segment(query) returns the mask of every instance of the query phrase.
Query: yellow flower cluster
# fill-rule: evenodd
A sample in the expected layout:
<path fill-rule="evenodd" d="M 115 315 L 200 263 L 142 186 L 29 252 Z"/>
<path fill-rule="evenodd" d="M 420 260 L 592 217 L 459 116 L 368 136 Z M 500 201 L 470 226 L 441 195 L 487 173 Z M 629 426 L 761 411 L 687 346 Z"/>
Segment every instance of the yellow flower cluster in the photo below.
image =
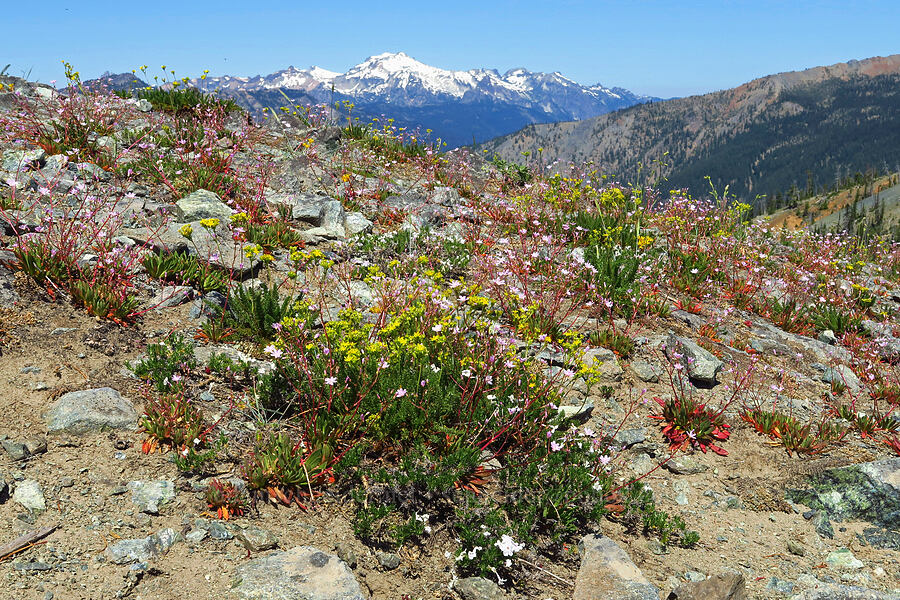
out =
<path fill-rule="evenodd" d="M 188 223 L 182 226 L 179 230 L 180 234 L 187 239 L 191 240 L 193 231 L 192 225 Z"/>
<path fill-rule="evenodd" d="M 218 218 L 207 218 L 200 220 L 200 225 L 209 230 L 215 229 L 219 225 L 220 221 Z"/>

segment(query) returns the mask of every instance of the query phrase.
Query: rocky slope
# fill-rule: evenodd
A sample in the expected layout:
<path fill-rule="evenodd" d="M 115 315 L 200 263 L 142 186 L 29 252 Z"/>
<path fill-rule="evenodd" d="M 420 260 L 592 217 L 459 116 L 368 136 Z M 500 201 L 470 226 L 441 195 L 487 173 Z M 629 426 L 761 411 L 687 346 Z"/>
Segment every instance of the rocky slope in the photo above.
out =
<path fill-rule="evenodd" d="M 409 157 L 380 143 L 349 138 L 325 122 L 305 129 L 251 126 L 243 114 L 197 113 L 196 119 L 214 119 L 189 146 L 166 137 L 177 121 L 143 103 L 99 96 L 70 103 L 48 88 L 0 77 L 4 139 L 0 183 L 0 400 L 0 542 L 28 538 L 0 555 L 4 598 L 276 598 L 615 599 L 704 598 L 887 599 L 900 597 L 900 458 L 896 430 L 900 249 L 888 245 L 868 254 L 848 240 L 743 229 L 727 212 L 684 198 L 647 216 L 632 245 L 643 266 L 636 305 L 601 278 L 591 261 L 605 229 L 583 221 L 595 194 L 577 181 L 540 181 L 522 187 L 465 153 Z M 391 466 L 402 446 L 384 439 L 358 467 L 334 465 L 333 478 L 311 478 L 315 453 L 305 455 L 306 485 L 257 494 L 257 502 L 223 521 L 207 501 L 212 480 L 247 489 L 247 461 L 259 452 L 263 431 L 302 431 L 303 412 L 290 418 L 261 404 L 265 377 L 298 361 L 352 326 L 385 335 L 421 306 L 477 319 L 470 329 L 451 319 L 391 339 L 394 352 L 410 347 L 400 371 L 416 364 L 417 344 L 458 336 L 460 354 L 490 339 L 510 344 L 506 363 L 491 376 L 518 368 L 558 402 L 561 416 L 534 450 L 537 458 L 590 439 L 597 482 L 646 482 L 658 509 L 680 518 L 701 535 L 697 545 L 675 543 L 675 533 L 631 514 L 624 487 L 606 492 L 603 518 L 583 521 L 557 539 L 539 532 L 529 544 L 493 536 L 504 520 L 478 531 L 479 547 L 466 546 L 465 527 L 443 503 L 501 497 L 514 504 L 532 493 L 502 496 L 515 455 L 490 452 L 437 498 L 400 487 L 393 502 L 415 506 L 410 522 L 423 524 L 404 544 L 360 532 L 361 501 L 375 503 L 384 484 L 375 471 L 348 488 L 356 468 Z M 310 344 L 293 346 L 284 329 L 303 335 L 296 321 L 262 322 L 268 343 L 215 329 L 217 304 L 270 284 L 311 304 Z M 690 398 L 720 408 L 731 434 L 715 439 L 728 455 L 703 451 L 690 440 L 707 439 L 701 429 L 682 429 L 678 445 L 660 425 L 657 399 Z M 186 397 L 210 426 L 164 453 L 151 451 L 166 438 L 146 423 L 161 398 Z M 843 423 L 844 434 L 801 452 L 790 443 L 786 424 L 777 432 L 741 419 L 750 408 L 778 410 L 804 424 Z M 60 114 L 57 103 L 105 116 L 102 129 L 57 155 L 43 131 Z M 772 298 L 805 306 L 825 302 L 858 319 L 858 327 L 837 332 L 772 306 Z M 138 303 L 122 312 L 90 301 L 71 278 L 91 272 L 97 288 L 112 285 L 116 264 L 126 276 L 124 292 Z M 213 269 L 203 278 L 167 279 L 145 259 L 175 251 Z M 455 360 L 444 354 L 392 396 L 400 400 Z M 487 365 L 472 361 L 456 367 L 452 390 L 482 378 Z M 488 547 L 502 550 L 493 571 L 478 573 L 468 560 Z M 633 217 L 619 188 L 605 188 L 596 201 Z M 335 343 L 345 362 L 390 355 L 374 344 L 356 359 Z M 188 341 L 175 363 L 147 361 L 180 347 L 172 332 Z M 557 498 L 547 509 L 547 528 L 571 505 Z M 429 447 L 443 449 L 460 431 L 445 427 Z M 384 417 L 368 415 L 366 436 L 389 426 Z M 24 259 L 23 248 L 57 248 L 41 260 Z M 321 396 L 344 382 L 316 376 Z M 69 271 L 51 273 L 53 260 L 72 255 Z M 305 397 L 299 383 L 286 391 L 289 405 Z M 538 480 L 548 493 L 561 464 Z M 865 435 L 857 411 L 879 420 Z M 576 225 L 594 232 L 593 243 L 573 234 Z M 176 460 L 183 453 L 201 463 L 189 469 Z M 724 262 L 703 264 L 701 250 Z M 575 339 L 584 339 L 579 355 L 569 353 Z M 278 500 L 287 491 L 304 506 Z M 589 198 L 577 211 L 562 207 Z"/>
<path fill-rule="evenodd" d="M 521 162 L 523 151 L 556 170 L 564 170 L 569 163 L 594 162 L 603 172 L 628 181 L 657 181 L 663 176 L 671 188 L 688 187 L 699 195 L 708 191 L 707 175 L 720 191 L 727 185 L 741 198 L 752 200 L 757 194 L 770 195 L 787 190 L 793 184 L 802 186 L 809 174 L 821 185 L 834 180 L 835 170 L 854 172 L 896 163 L 895 141 L 898 128 L 896 93 L 900 67 L 900 54 L 766 76 L 729 90 L 637 106 L 580 122 L 534 125 L 480 146 L 506 160 Z"/>

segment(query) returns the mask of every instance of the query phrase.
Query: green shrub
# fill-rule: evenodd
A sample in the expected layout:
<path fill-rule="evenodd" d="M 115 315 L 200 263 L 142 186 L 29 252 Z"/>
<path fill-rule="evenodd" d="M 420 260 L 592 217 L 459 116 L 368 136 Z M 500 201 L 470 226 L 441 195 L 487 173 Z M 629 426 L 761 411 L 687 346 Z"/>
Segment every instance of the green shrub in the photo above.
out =
<path fill-rule="evenodd" d="M 159 393 L 164 393 L 183 387 L 180 383 L 181 379 L 196 367 L 196 360 L 194 356 L 194 348 L 179 333 L 172 333 L 164 341 L 147 346 L 147 357 L 142 359 L 130 367 L 132 371 L 138 378 L 151 382 Z"/>
<path fill-rule="evenodd" d="M 632 355 L 635 349 L 635 342 L 627 335 L 608 329 L 595 330 L 590 332 L 589 337 L 591 344 L 612 350 L 620 357 L 626 359 Z"/>
<path fill-rule="evenodd" d="M 261 343 L 274 339 L 276 332 L 272 325 L 281 323 L 284 318 L 292 316 L 295 312 L 295 298 L 289 297 L 282 298 L 276 285 L 262 284 L 256 287 L 236 286 L 230 290 L 226 304 L 225 313 L 225 322 L 227 326 L 233 328 L 237 335 Z"/>
<path fill-rule="evenodd" d="M 192 111 L 203 108 L 217 107 L 230 112 L 240 110 L 239 106 L 231 99 L 217 97 L 203 92 L 195 87 L 180 86 L 166 88 L 158 87 L 145 88 L 135 90 L 133 96 L 140 99 L 147 99 L 152 105 L 154 110 L 173 113 L 184 111 Z"/>

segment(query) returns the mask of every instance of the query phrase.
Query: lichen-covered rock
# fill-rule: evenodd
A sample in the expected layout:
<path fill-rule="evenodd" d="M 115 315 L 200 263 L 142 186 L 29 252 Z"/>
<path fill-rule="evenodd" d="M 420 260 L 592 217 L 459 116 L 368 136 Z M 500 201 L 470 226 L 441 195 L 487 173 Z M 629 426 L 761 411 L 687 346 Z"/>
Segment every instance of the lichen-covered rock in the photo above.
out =
<path fill-rule="evenodd" d="M 107 387 L 67 393 L 59 398 L 43 416 L 50 432 L 64 432 L 79 435 L 106 429 L 135 429 L 137 425 L 138 415 L 132 402 L 113 389 Z"/>
<path fill-rule="evenodd" d="M 898 457 L 829 470 L 809 479 L 807 488 L 787 490 L 786 496 L 790 500 L 821 512 L 823 522 L 821 529 L 831 527 L 827 523 L 828 518 L 836 521 L 863 520 L 877 526 L 863 531 L 863 535 L 872 545 L 892 548 L 898 537 L 884 534 L 900 532 L 900 457 Z"/>
<path fill-rule="evenodd" d="M 709 386 L 717 384 L 717 374 L 724 367 L 724 363 L 712 354 L 691 340 L 681 337 L 670 335 L 667 342 L 665 351 L 668 358 L 677 364 L 683 365 L 690 379 L 694 382 Z"/>
<path fill-rule="evenodd" d="M 46 508 L 46 501 L 40 485 L 37 481 L 30 479 L 26 479 L 16 485 L 12 500 L 33 513 L 43 512 Z"/>
<path fill-rule="evenodd" d="M 641 572 L 621 547 L 607 537 L 595 535 L 587 535 L 582 540 L 583 549 L 582 562 L 576 579 L 573 600 L 659 600 L 659 591 Z"/>
<path fill-rule="evenodd" d="M 168 528 L 159 531 L 145 538 L 125 539 L 112 544 L 106 549 L 106 553 L 112 563 L 119 564 L 126 564 L 134 562 L 144 562 L 163 555 L 179 540 L 179 535 L 174 529 Z"/>
<path fill-rule="evenodd" d="M 176 201 L 176 210 L 179 221 L 183 223 L 188 222 L 199 221 L 203 219 L 214 218 L 226 221 L 234 212 L 228 205 L 223 202 L 217 194 L 208 190 L 200 189 Z"/>
<path fill-rule="evenodd" d="M 877 591 L 854 586 L 824 584 L 824 583 L 812 589 L 809 589 L 799 594 L 792 596 L 790 600 L 900 600 L 900 594 L 888 592 Z"/>
<path fill-rule="evenodd" d="M 231 597 L 243 600 L 364 600 L 365 596 L 349 567 L 335 555 L 329 554 L 312 547 L 295 547 L 286 551 L 273 553 L 240 565 L 235 571 L 234 584 L 230 592 Z"/>
<path fill-rule="evenodd" d="M 747 596 L 744 577 L 739 573 L 726 573 L 713 576 L 701 581 L 693 581 L 680 584 L 667 596 L 666 600 L 746 600 Z"/>
<path fill-rule="evenodd" d="M 132 492 L 132 502 L 139 507 L 140 511 L 150 514 L 157 514 L 161 506 L 174 500 L 176 494 L 174 484 L 171 480 L 154 480 L 152 481 L 132 481 L 127 484 L 127 488 Z"/>
<path fill-rule="evenodd" d="M 457 580 L 453 585 L 453 589 L 465 600 L 503 600 L 507 597 L 505 593 L 499 585 L 491 580 L 480 577 L 468 577 Z"/>

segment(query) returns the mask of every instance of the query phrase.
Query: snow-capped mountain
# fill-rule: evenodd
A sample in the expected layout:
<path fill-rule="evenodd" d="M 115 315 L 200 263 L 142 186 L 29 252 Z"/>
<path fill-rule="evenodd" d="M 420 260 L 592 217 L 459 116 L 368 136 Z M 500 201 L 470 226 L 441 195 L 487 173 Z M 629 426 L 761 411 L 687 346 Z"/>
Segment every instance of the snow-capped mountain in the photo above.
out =
<path fill-rule="evenodd" d="M 285 104 L 284 93 L 294 102 L 322 103 L 350 99 L 355 103 L 354 115 L 366 117 L 388 115 L 404 126 L 428 128 L 451 146 L 481 141 L 516 130 L 528 124 L 584 119 L 654 99 L 634 94 L 621 88 L 607 88 L 599 84 L 586 87 L 557 73 L 536 73 L 520 68 L 501 74 L 495 69 L 447 70 L 425 64 L 401 52 L 373 56 L 342 74 L 315 67 L 304 69 L 289 68 L 266 76 L 245 77 L 223 76 L 194 81 L 201 88 L 233 97 L 247 108 L 258 110 L 267 106 L 273 108 Z"/>

